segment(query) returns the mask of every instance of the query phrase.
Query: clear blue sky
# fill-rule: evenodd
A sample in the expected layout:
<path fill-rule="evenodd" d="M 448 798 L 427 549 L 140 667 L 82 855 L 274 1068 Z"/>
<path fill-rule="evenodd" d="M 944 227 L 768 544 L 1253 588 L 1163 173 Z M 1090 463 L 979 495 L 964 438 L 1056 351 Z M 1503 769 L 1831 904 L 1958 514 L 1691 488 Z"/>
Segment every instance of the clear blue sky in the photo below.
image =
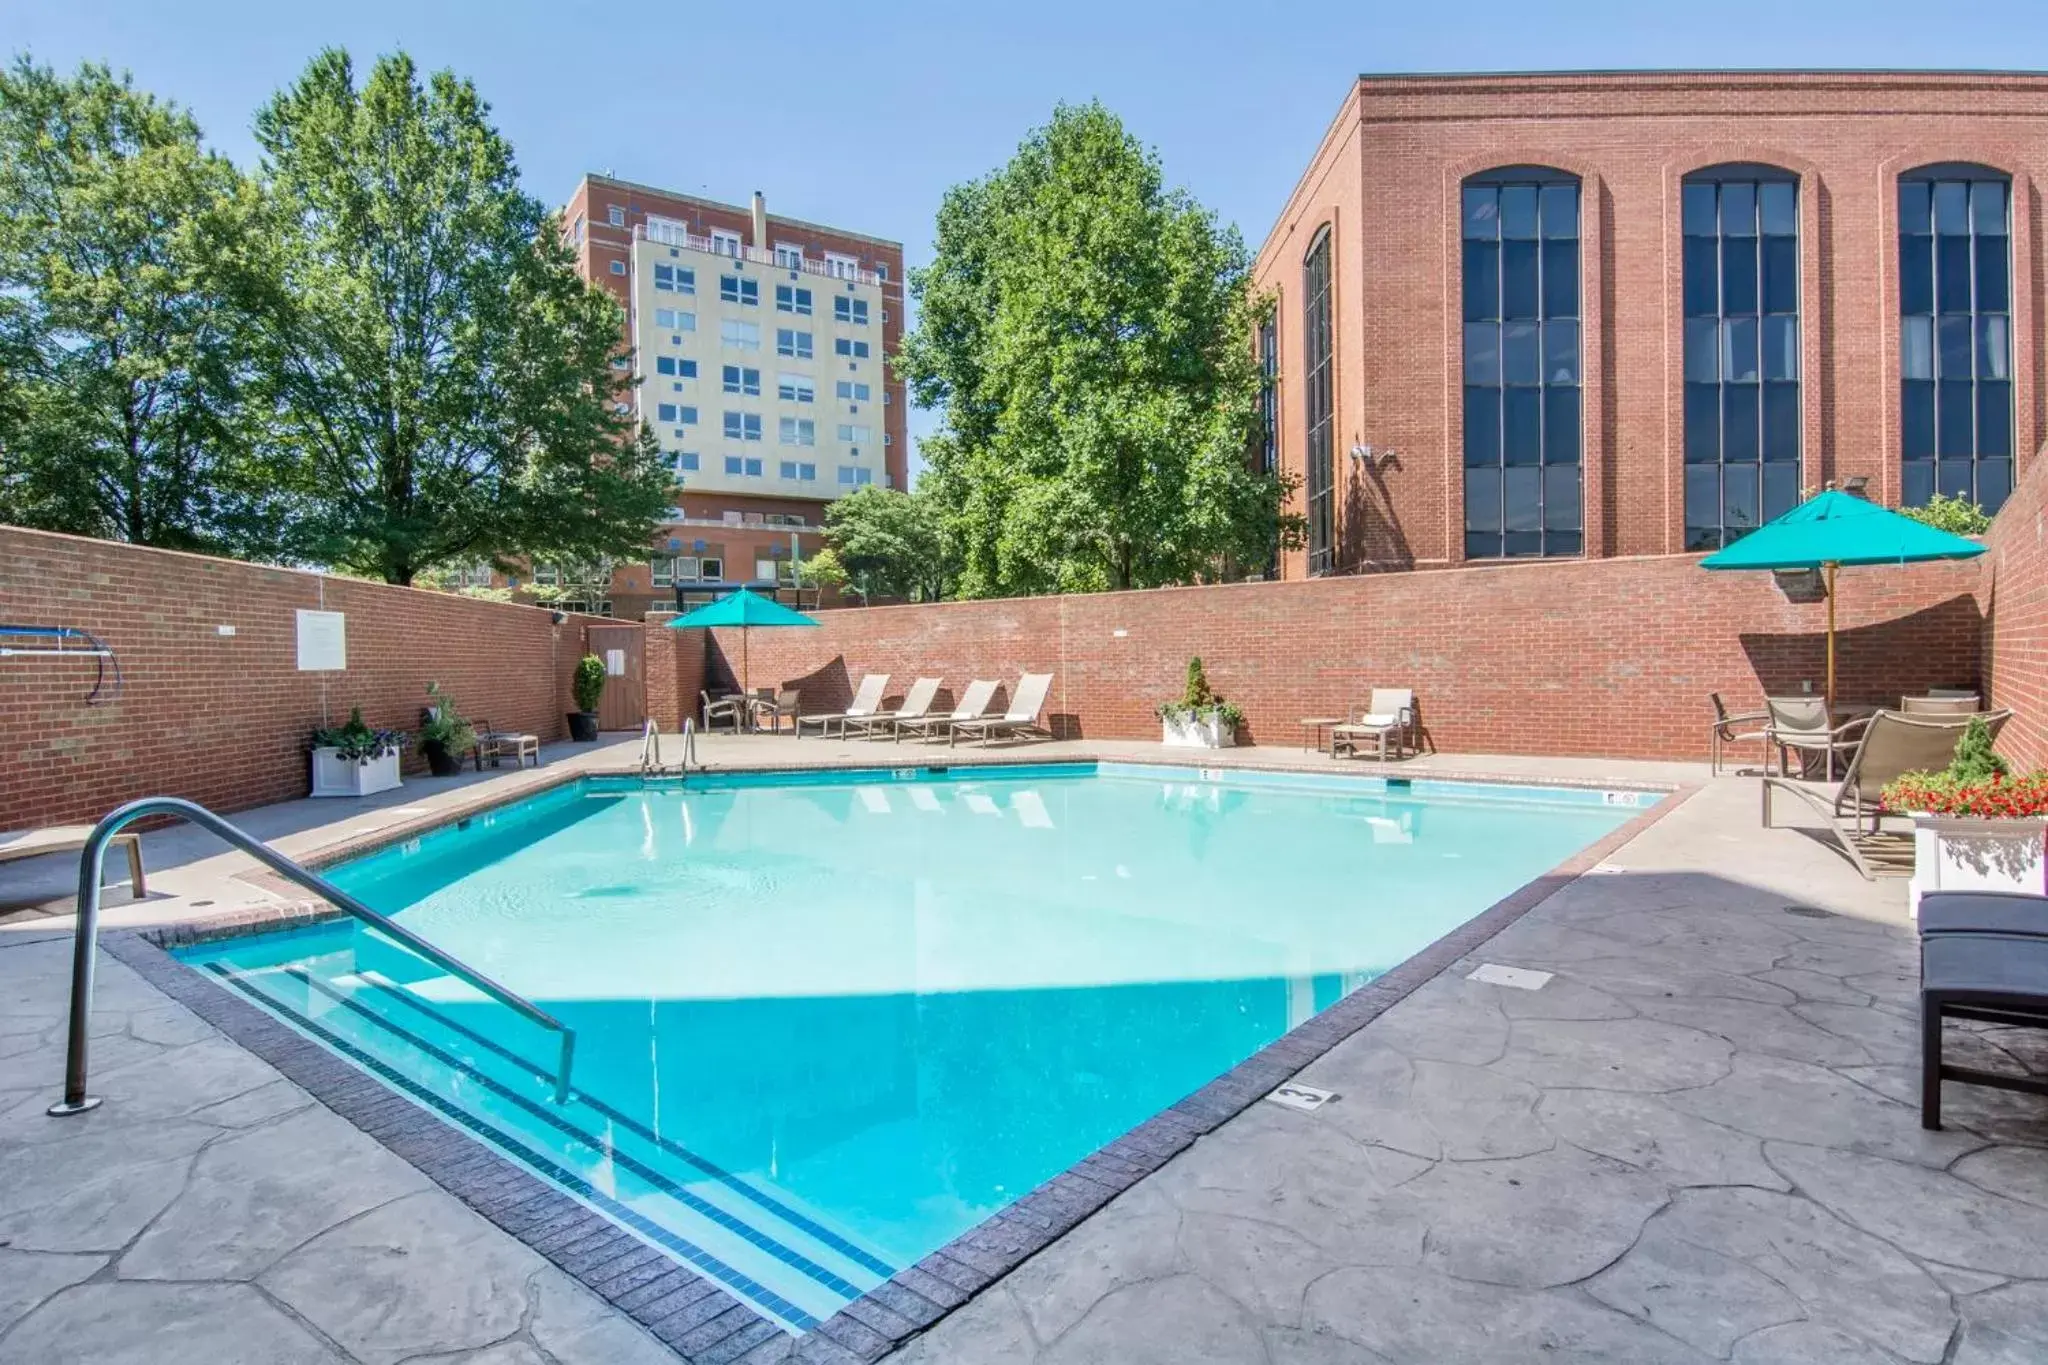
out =
<path fill-rule="evenodd" d="M 1186 186 L 1257 245 L 1354 75 L 1366 71 L 1662 67 L 1824 66 L 2048 68 L 2048 5 L 2032 0 L 1963 5 L 1917 0 L 1726 0 L 1685 6 L 1666 0 L 1337 0 L 1321 4 L 928 0 L 899 4 L 555 4 L 356 0 L 317 4 L 215 0 L 0 0 L 0 44 L 64 68 L 101 59 L 194 111 L 214 145 L 250 164 L 250 114 L 322 45 L 341 44 L 362 59 L 403 46 L 428 68 L 451 67 L 475 81 L 516 148 L 529 191 L 558 205 L 586 169 L 738 202 L 759 187 L 774 210 L 903 241 L 912 266 L 927 258 L 934 211 L 944 187 L 996 167 L 1057 101 L 1101 98 L 1162 155 L 1169 180 Z"/>

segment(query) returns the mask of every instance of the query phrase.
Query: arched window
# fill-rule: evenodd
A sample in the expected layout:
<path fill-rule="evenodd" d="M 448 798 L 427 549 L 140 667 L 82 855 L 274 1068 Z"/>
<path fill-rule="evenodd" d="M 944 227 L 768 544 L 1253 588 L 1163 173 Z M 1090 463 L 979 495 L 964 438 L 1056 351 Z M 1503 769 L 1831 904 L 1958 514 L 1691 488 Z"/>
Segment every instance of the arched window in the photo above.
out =
<path fill-rule="evenodd" d="M 2013 445 L 2010 214 L 2009 176 L 1971 163 L 1926 166 L 1899 177 L 1902 422 L 1902 503 L 1923 506 L 1935 493 L 1968 498 L 1995 514 L 2011 490 Z"/>
<path fill-rule="evenodd" d="M 1566 173 L 1539 167 L 1512 167 L 1471 176 L 1462 187 L 1464 397 L 1465 557 L 1577 555 L 1582 551 L 1579 181 Z"/>
<path fill-rule="evenodd" d="M 1306 492 L 1308 572 L 1312 575 L 1328 574 L 1333 566 L 1334 522 L 1332 343 L 1330 293 L 1330 232 L 1326 227 L 1313 242 L 1303 261 L 1305 449 L 1304 483 Z"/>
<path fill-rule="evenodd" d="M 1692 173 L 1681 186 L 1684 349 L 1685 546 L 1689 550 L 1715 550 L 1798 505 L 1801 451 L 1798 181 L 1793 173 L 1764 165 L 1724 165 Z"/>

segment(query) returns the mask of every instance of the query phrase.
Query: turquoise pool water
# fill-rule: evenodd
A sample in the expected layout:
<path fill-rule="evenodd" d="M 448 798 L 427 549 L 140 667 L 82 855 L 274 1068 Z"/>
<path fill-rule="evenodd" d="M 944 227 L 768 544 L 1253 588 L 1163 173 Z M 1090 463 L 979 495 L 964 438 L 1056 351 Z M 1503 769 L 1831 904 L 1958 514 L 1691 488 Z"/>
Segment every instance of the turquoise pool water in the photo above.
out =
<path fill-rule="evenodd" d="M 329 870 L 336 883 L 538 1004 L 576 1032 L 572 1096 L 554 1102 L 555 1038 L 354 921 L 185 949 L 182 956 L 715 1278 L 783 1325 L 799 1332 L 1407 957 L 1655 801 L 1646 794 L 1314 778 L 1109 764 L 692 779 L 686 784 L 586 780 Z"/>

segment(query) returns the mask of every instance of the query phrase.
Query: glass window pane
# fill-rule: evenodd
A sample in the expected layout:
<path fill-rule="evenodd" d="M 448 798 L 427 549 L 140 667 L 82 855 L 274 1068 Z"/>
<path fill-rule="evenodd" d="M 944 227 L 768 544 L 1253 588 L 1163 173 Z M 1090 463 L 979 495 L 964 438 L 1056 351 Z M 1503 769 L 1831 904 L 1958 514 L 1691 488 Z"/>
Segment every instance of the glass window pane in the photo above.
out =
<path fill-rule="evenodd" d="M 1467 531 L 1499 532 L 1501 518 L 1501 489 L 1500 474 L 1490 470 L 1471 470 L 1466 473 L 1464 503 Z"/>
<path fill-rule="evenodd" d="M 1684 379 L 1692 383 L 1713 383 L 1719 380 L 1720 325 L 1712 318 L 1686 318 L 1684 325 Z"/>
<path fill-rule="evenodd" d="M 1763 353 L 1763 377 L 1767 380 L 1796 380 L 1799 376 L 1798 318 L 1794 316 L 1768 316 L 1762 319 Z"/>
<path fill-rule="evenodd" d="M 1577 384 L 1579 377 L 1578 324 L 1573 321 L 1549 321 L 1542 324 L 1543 364 L 1543 382 L 1547 384 Z"/>
<path fill-rule="evenodd" d="M 1541 361 L 1539 351 L 1539 324 L 1532 322 L 1510 322 L 1503 325 L 1503 378 L 1507 384 L 1537 384 L 1541 377 Z"/>
<path fill-rule="evenodd" d="M 1755 236 L 1757 229 L 1756 206 L 1756 185 L 1746 182 L 1731 182 L 1720 185 L 1720 223 L 1723 236 Z"/>
<path fill-rule="evenodd" d="M 1540 530 L 1526 531 L 1509 531 L 1502 536 L 1502 554 L 1507 557 L 1536 557 L 1542 555 L 1544 550 L 1544 536 Z"/>
<path fill-rule="evenodd" d="M 1464 377 L 1467 384 L 1499 385 L 1500 381 L 1499 326 L 1493 323 L 1471 323 L 1464 328 Z"/>
<path fill-rule="evenodd" d="M 1498 214 L 1497 191 L 1491 187 L 1465 187 L 1462 196 L 1462 230 L 1464 238 L 1492 240 L 1498 237 Z"/>
<path fill-rule="evenodd" d="M 1797 462 L 1800 450 L 1799 386 L 1793 383 L 1771 383 L 1763 387 L 1763 434 L 1762 457 L 1766 462 Z"/>
<path fill-rule="evenodd" d="M 1977 181 L 1971 187 L 1972 222 L 1978 235 L 2004 235 L 2007 231 L 2007 216 L 2006 209 L 2007 187 L 2005 183 L 1996 181 Z"/>
<path fill-rule="evenodd" d="M 1724 470 L 1723 487 L 1723 524 L 1727 535 L 1732 538 L 1755 528 L 1760 524 L 1761 499 L 1759 470 L 1729 468 Z"/>
<path fill-rule="evenodd" d="M 1511 388 L 1504 390 L 1503 415 L 1503 459 L 1508 466 L 1534 466 L 1540 462 L 1541 434 L 1541 390 L 1534 388 Z"/>
<path fill-rule="evenodd" d="M 1538 234 L 1538 191 L 1534 185 L 1509 185 L 1499 189 L 1501 230 L 1504 238 L 1521 239 L 1534 239 Z"/>
<path fill-rule="evenodd" d="M 1579 313 L 1579 242 L 1575 239 L 1545 241 L 1542 245 L 1542 309 L 1544 317 L 1577 317 Z"/>
<path fill-rule="evenodd" d="M 1495 318 L 1499 315 L 1499 245 L 1490 241 L 1466 241 L 1463 245 L 1463 285 L 1464 317 L 1468 320 Z"/>
<path fill-rule="evenodd" d="M 1976 487 L 1976 499 L 1987 514 L 1996 514 L 2011 492 L 2011 460 L 2002 458 L 1980 460 L 1977 466 Z"/>
<path fill-rule="evenodd" d="M 1760 187 L 1760 212 L 1762 231 L 1767 235 L 1792 236 L 1797 234 L 1796 186 L 1790 182 L 1780 183 L 1766 183 Z"/>
<path fill-rule="evenodd" d="M 1934 489 L 1934 464 L 1932 459 L 1916 459 L 1905 461 L 1902 467 L 1902 506 L 1923 506 L 1930 500 Z"/>
<path fill-rule="evenodd" d="M 1581 525 L 1580 469 L 1574 465 L 1553 465 L 1542 470 L 1543 504 L 1543 526 L 1546 531 L 1578 531 Z"/>
<path fill-rule="evenodd" d="M 1945 459 L 1951 456 L 1967 456 L 1974 452 L 1974 386 L 1969 379 L 1958 380 L 1943 380 L 1938 387 L 1937 428 L 1937 454 Z"/>
<path fill-rule="evenodd" d="M 1968 312 L 1971 305 L 1972 264 L 1969 237 L 1937 237 L 1936 283 L 1938 308 L 1941 313 Z"/>
<path fill-rule="evenodd" d="M 1499 389 L 1467 387 L 1464 393 L 1464 455 L 1466 466 L 1497 466 L 1500 459 Z"/>
<path fill-rule="evenodd" d="M 2009 378 L 2009 319 L 2003 315 L 1979 315 L 1976 321 L 1976 374 L 1981 378 L 2003 380 Z"/>
<path fill-rule="evenodd" d="M 2010 387 L 2008 383 L 1985 381 L 1976 386 L 1978 424 L 1976 454 L 1981 457 L 2003 457 L 2012 455 L 2012 424 Z"/>
<path fill-rule="evenodd" d="M 1693 551 L 1720 548 L 1721 484 L 1721 469 L 1717 464 L 1689 465 L 1685 472 L 1685 508 L 1686 550 Z"/>
<path fill-rule="evenodd" d="M 1540 197 L 1541 232 L 1544 238 L 1566 239 L 1578 237 L 1578 186 L 1567 184 L 1554 184 L 1542 187 Z"/>
<path fill-rule="evenodd" d="M 1935 447 L 1934 385 L 1931 381 L 1909 380 L 1902 385 L 1902 453 L 1907 460 L 1931 458 Z"/>
<path fill-rule="evenodd" d="M 1969 229 L 1968 206 L 1968 187 L 1966 183 L 1955 181 L 1940 181 L 1933 186 L 1935 232 L 1941 235 L 1967 235 Z"/>
<path fill-rule="evenodd" d="M 1798 311 L 1798 245 L 1796 237 L 1769 237 L 1763 241 L 1762 271 L 1763 279 L 1762 309 L 1768 313 L 1793 313 Z"/>
<path fill-rule="evenodd" d="M 1933 265 L 1932 261 L 1933 239 L 1928 236 L 1905 236 L 1901 243 L 1901 312 L 1908 314 L 1931 314 L 1934 310 Z"/>
<path fill-rule="evenodd" d="M 1753 237 L 1724 237 L 1722 241 L 1722 308 L 1723 314 L 1755 314 L 1758 310 L 1757 243 Z"/>
<path fill-rule="evenodd" d="M 1899 185 L 1899 197 L 1901 232 L 1906 233 L 1925 234 L 1931 232 L 1930 184 L 1923 181 L 1901 181 Z"/>
<path fill-rule="evenodd" d="M 1795 464 L 1767 463 L 1763 467 L 1763 504 L 1761 512 L 1762 521 L 1767 522 L 1792 510 L 1799 502 L 1799 467 Z"/>
<path fill-rule="evenodd" d="M 1690 236 L 1714 236 L 1717 232 L 1716 186 L 1710 182 L 1684 184 L 1681 191 L 1682 217 L 1682 232 Z"/>
<path fill-rule="evenodd" d="M 1511 241 L 1502 243 L 1503 316 L 1511 318 L 1533 318 L 1538 316 L 1538 291 L 1537 246 L 1533 241 Z"/>
<path fill-rule="evenodd" d="M 2002 312 L 2009 310 L 2009 255 L 2006 237 L 1980 237 L 1976 244 L 1975 266 L 1976 270 L 1976 306 L 1979 311 Z"/>
<path fill-rule="evenodd" d="M 1936 464 L 1936 489 L 1945 496 L 1966 498 L 1974 500 L 1974 464 L 1968 459 L 1941 459 Z"/>
<path fill-rule="evenodd" d="M 1709 237 L 1687 237 L 1683 243 L 1683 289 L 1684 311 L 1687 316 L 1715 316 L 1719 310 L 1719 246 L 1716 239 Z"/>
<path fill-rule="evenodd" d="M 1937 321 L 1937 376 L 1943 379 L 1967 379 L 1974 374 L 1971 346 L 1972 332 L 1971 319 L 1966 316 L 1941 316 Z"/>
<path fill-rule="evenodd" d="M 1751 464 L 1758 461 L 1760 452 L 1760 387 L 1753 384 L 1729 384 L 1723 386 L 1723 461 L 1729 464 Z"/>
<path fill-rule="evenodd" d="M 1722 371 L 1724 379 L 1734 382 L 1756 382 L 1759 378 L 1758 333 L 1758 320 L 1753 317 L 1734 317 L 1722 322 L 1723 349 L 1722 354 Z"/>
<path fill-rule="evenodd" d="M 1508 532 L 1541 530 L 1541 479 L 1543 471 L 1534 467 L 1511 468 L 1503 471 L 1503 526 Z"/>
<path fill-rule="evenodd" d="M 1575 388 L 1549 388 L 1543 394 L 1544 424 L 1543 462 L 1548 465 L 1579 464 L 1581 456 L 1580 390 Z"/>
<path fill-rule="evenodd" d="M 1934 374 L 1933 339 L 1933 321 L 1931 317 L 1905 317 L 1902 322 L 1901 343 L 1901 362 L 1902 376 L 1907 379 L 1932 379 Z"/>
<path fill-rule="evenodd" d="M 1498 558 L 1502 555 L 1501 538 L 1497 532 L 1476 532 L 1468 531 L 1465 538 L 1465 558 L 1469 560 Z"/>
<path fill-rule="evenodd" d="M 1582 553 L 1583 536 L 1577 531 L 1553 531 L 1545 532 L 1543 554 L 1549 557 L 1572 557 Z"/>
<path fill-rule="evenodd" d="M 1685 460 L 1689 463 L 1718 463 L 1720 456 L 1720 393 L 1717 385 L 1687 384 L 1684 391 L 1684 434 Z"/>

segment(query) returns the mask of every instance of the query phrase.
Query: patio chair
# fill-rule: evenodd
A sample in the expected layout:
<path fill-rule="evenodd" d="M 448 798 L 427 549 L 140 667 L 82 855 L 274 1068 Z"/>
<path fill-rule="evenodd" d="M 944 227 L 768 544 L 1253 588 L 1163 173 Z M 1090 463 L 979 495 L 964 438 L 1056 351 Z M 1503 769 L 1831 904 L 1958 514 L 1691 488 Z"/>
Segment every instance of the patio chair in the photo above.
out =
<path fill-rule="evenodd" d="M 800 701 L 800 691 L 796 689 L 785 689 L 769 693 L 767 689 L 763 689 L 763 695 L 757 695 L 750 704 L 751 723 L 757 731 L 765 718 L 771 733 L 780 733 L 780 720 L 785 717 L 789 717 L 794 725 Z"/>
<path fill-rule="evenodd" d="M 816 725 L 822 737 L 830 737 L 832 725 L 839 724 L 843 728 L 846 721 L 863 719 L 874 715 L 880 708 L 890 675 L 869 673 L 864 676 L 848 706 L 843 711 L 808 715 L 798 714 L 795 718 L 796 737 L 802 739 L 805 725 Z"/>
<path fill-rule="evenodd" d="M 14 831 L 0 831 L 0 863 L 52 853 L 82 851 L 94 827 L 85 823 Z M 147 894 L 139 834 L 131 830 L 113 835 L 108 846 L 123 848 L 127 856 L 132 894 L 139 900 Z"/>
<path fill-rule="evenodd" d="M 1341 750 L 1357 755 L 1362 741 L 1369 741 L 1376 747 L 1378 759 L 1387 760 L 1389 740 L 1394 742 L 1396 758 L 1413 746 L 1415 724 L 1414 695 L 1412 689 L 1390 689 L 1374 688 L 1371 693 L 1369 704 L 1357 711 L 1350 720 L 1331 730 L 1331 753 L 1334 758 Z"/>
<path fill-rule="evenodd" d="M 1956 933 L 1988 933 L 2021 935 L 2048 938 L 2048 896 L 1998 891 L 1948 891 L 1923 894 L 1919 906 L 1918 925 L 1921 936 Z"/>
<path fill-rule="evenodd" d="M 2048 1096 L 2048 1077 L 1988 1071 L 1943 1062 L 1944 1024 L 1949 1018 L 2048 1030 L 2048 939 L 2031 933 L 1954 932 L 1924 935 L 1921 943 L 1922 1127 L 1934 1131 L 1940 1129 L 1941 1085 L 1944 1080 Z"/>
<path fill-rule="evenodd" d="M 881 712 L 866 718 L 850 718 L 842 723 L 842 737 L 857 732 L 869 738 L 881 733 L 893 734 L 895 727 L 905 721 L 920 720 L 927 716 L 942 682 L 940 678 L 916 678 L 900 706 L 893 712 Z"/>
<path fill-rule="evenodd" d="M 957 723 L 984 720 L 999 683 L 993 680 L 972 680 L 966 688 L 953 711 L 945 715 L 926 715 L 920 718 L 898 720 L 893 729 L 893 737 L 899 739 L 907 732 L 928 739 L 934 735 L 949 732 L 951 726 Z"/>
<path fill-rule="evenodd" d="M 1783 790 L 1805 802 L 1825 818 L 1846 856 L 1866 880 L 1875 880 L 1873 865 L 1890 874 L 1911 873 L 1914 852 L 1910 835 L 1885 835 L 1880 828 L 1882 787 L 1907 772 L 1946 768 L 1965 727 L 1974 719 L 1984 719 L 1994 738 L 2012 712 L 2000 711 L 1967 716 L 1913 716 L 1882 710 L 1868 718 L 1860 741 L 1849 759 L 1842 781 L 1830 797 L 1788 777 L 1763 776 L 1761 792 L 1763 827 L 1772 828 L 1772 793 Z M 1864 816 L 1871 818 L 1868 831 L 1864 827 Z"/>
<path fill-rule="evenodd" d="M 714 730 L 717 720 L 724 718 L 730 720 L 732 730 L 736 734 L 740 732 L 745 722 L 751 698 L 742 692 L 714 700 L 707 690 L 700 693 L 703 730 L 708 733 Z"/>
<path fill-rule="evenodd" d="M 489 722 L 480 720 L 475 726 L 475 743 L 472 751 L 475 770 L 481 772 L 484 762 L 488 760 L 494 768 L 499 766 L 504 756 L 514 757 L 516 767 L 523 767 L 530 756 L 536 769 L 540 764 L 540 741 L 538 736 L 526 733 L 497 731 Z"/>
<path fill-rule="evenodd" d="M 1901 709 L 1907 714 L 1952 715 L 1969 715 L 1978 712 L 1980 700 L 1976 693 L 1962 696 L 1939 696 L 1930 694 L 1926 696 L 1906 696 L 1901 698 Z"/>
<path fill-rule="evenodd" d="M 1796 751 L 1801 755 L 1802 772 L 1810 756 L 1822 754 L 1825 779 L 1833 781 L 1836 753 L 1854 751 L 1859 733 L 1870 718 L 1859 716 L 1838 726 L 1833 724 L 1827 700 L 1821 696 L 1802 695 L 1791 697 L 1767 697 L 1767 745 L 1778 753 L 1780 776 L 1789 776 L 1789 753 Z"/>
<path fill-rule="evenodd" d="M 1754 726 L 1757 722 L 1770 720 L 1769 710 L 1730 714 L 1720 694 L 1710 692 L 1710 701 L 1716 717 L 1710 730 L 1710 772 L 1718 776 L 1722 769 L 1724 747 L 1731 744 L 1768 740 L 1768 728 L 1738 730 L 1738 726 Z M 1767 743 L 1762 752 L 1767 767 L 1770 751 Z"/>
<path fill-rule="evenodd" d="M 1003 717 L 950 721 L 947 728 L 949 747 L 963 734 L 978 736 L 984 748 L 993 736 L 1051 738 L 1051 732 L 1038 723 L 1048 696 L 1053 674 L 1022 674 L 1016 689 L 1012 692 L 1009 706 Z"/>

